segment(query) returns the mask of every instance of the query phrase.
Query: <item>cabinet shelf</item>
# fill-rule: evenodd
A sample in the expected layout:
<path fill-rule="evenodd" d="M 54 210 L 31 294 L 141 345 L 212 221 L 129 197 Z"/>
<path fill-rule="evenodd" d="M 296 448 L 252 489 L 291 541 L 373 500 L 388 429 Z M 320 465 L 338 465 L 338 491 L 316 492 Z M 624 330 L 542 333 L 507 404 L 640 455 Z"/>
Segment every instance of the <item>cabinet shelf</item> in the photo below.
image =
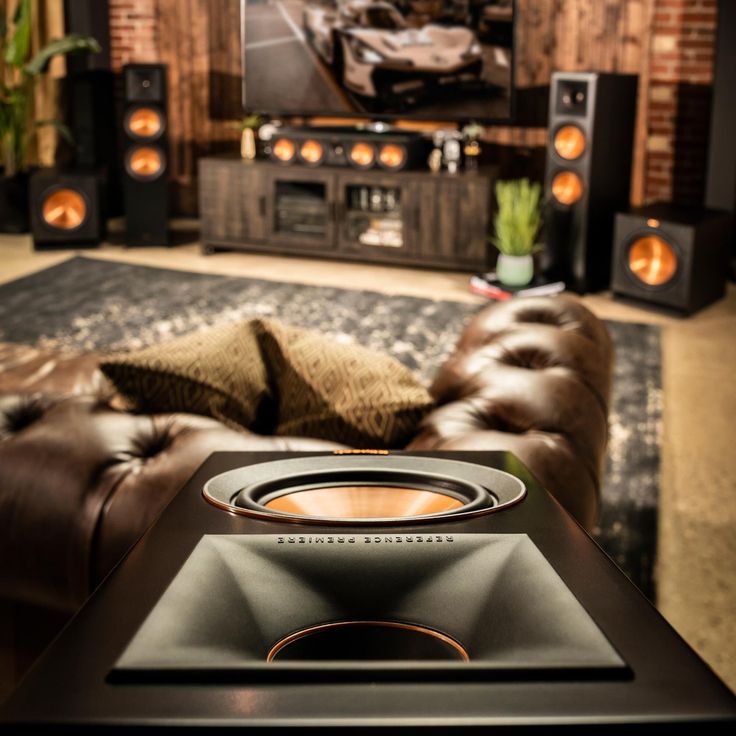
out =
<path fill-rule="evenodd" d="M 296 253 L 345 259 L 463 270 L 483 270 L 486 266 L 486 243 L 494 170 L 481 173 L 435 174 L 428 171 L 386 172 L 382 170 L 358 171 L 351 168 L 283 166 L 263 161 L 245 162 L 235 156 L 218 156 L 199 159 L 201 234 L 203 248 L 207 253 L 216 247 L 278 253 Z"/>

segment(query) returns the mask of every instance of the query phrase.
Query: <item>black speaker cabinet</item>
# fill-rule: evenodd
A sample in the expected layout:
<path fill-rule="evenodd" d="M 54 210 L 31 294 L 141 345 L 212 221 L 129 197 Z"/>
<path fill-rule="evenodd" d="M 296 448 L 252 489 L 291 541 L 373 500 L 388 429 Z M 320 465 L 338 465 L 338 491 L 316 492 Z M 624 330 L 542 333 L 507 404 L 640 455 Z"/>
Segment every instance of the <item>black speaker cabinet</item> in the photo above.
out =
<path fill-rule="evenodd" d="M 637 89 L 637 76 L 616 74 L 557 72 L 552 75 L 550 92 L 549 133 L 545 182 L 547 205 L 545 220 L 545 251 L 543 266 L 549 278 L 563 280 L 570 289 L 581 293 L 609 288 L 614 214 L 629 207 L 630 184 Z"/>
<path fill-rule="evenodd" d="M 30 185 L 31 230 L 35 249 L 89 247 L 98 245 L 105 235 L 105 221 L 103 203 L 104 190 L 102 177 L 97 173 L 87 173 L 80 171 L 60 171 L 53 169 L 41 169 L 32 174 Z"/>
<path fill-rule="evenodd" d="M 126 238 L 127 245 L 166 245 L 168 241 L 168 214 L 167 107 L 166 66 L 161 64 L 131 64 L 124 67 L 123 72 L 125 101 L 122 125 L 122 132 L 124 143 L 123 167 Z"/>
<path fill-rule="evenodd" d="M 729 242 L 731 218 L 728 213 L 704 209 L 686 208 L 665 203 L 657 203 L 627 212 L 617 214 L 615 224 L 612 291 L 616 294 L 648 302 L 689 314 L 724 296 L 728 274 Z"/>
<path fill-rule="evenodd" d="M 333 453 L 217 453 L 211 456 L 48 650 L 0 710 L 0 726 L 57 729 L 127 730 L 182 727 L 201 733 L 229 729 L 444 733 L 486 729 L 493 733 L 656 733 L 731 732 L 736 724 L 736 699 L 517 459 L 505 452 L 392 453 L 340 451 Z"/>

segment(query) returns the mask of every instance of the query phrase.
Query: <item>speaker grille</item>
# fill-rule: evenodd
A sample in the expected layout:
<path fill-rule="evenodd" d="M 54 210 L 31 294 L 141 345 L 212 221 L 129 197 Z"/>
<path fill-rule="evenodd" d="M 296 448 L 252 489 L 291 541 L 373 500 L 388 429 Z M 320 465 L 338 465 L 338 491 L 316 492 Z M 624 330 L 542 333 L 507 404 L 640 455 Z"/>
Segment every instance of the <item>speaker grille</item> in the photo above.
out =
<path fill-rule="evenodd" d="M 60 188 L 52 192 L 44 199 L 42 209 L 42 218 L 46 225 L 52 228 L 66 231 L 73 230 L 83 225 L 88 215 L 88 206 L 80 193 L 70 188 Z"/>
<path fill-rule="evenodd" d="M 678 258 L 673 247 L 664 239 L 655 235 L 648 235 L 637 239 L 631 244 L 628 253 L 628 268 L 635 278 L 647 285 L 655 287 L 663 286 L 672 280 L 676 273 L 678 265 Z"/>

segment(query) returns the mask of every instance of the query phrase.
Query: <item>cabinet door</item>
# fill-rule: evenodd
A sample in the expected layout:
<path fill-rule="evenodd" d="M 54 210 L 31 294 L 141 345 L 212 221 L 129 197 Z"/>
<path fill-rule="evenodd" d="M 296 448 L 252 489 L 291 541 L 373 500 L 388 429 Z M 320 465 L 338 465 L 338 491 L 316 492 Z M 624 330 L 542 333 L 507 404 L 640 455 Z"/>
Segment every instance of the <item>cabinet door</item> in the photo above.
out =
<path fill-rule="evenodd" d="M 485 268 L 488 248 L 487 238 L 490 202 L 489 180 L 484 176 L 457 176 L 444 175 L 437 179 L 437 233 L 435 241 L 436 253 L 439 258 L 458 266 L 466 266 L 470 268 Z"/>
<path fill-rule="evenodd" d="M 338 175 L 337 208 L 336 215 L 339 249 L 343 254 L 360 255 L 361 259 L 380 261 L 408 258 L 412 256 L 413 246 L 411 229 L 415 214 L 415 204 L 412 194 L 410 181 L 399 174 L 383 174 L 376 172 L 347 171 Z"/>
<path fill-rule="evenodd" d="M 264 178 L 262 169 L 256 164 L 249 164 L 240 160 L 214 159 L 202 159 L 200 163 L 199 178 L 200 212 L 202 236 L 203 242 L 224 242 L 263 241 L 266 236 L 265 198 L 263 188 Z"/>
<path fill-rule="evenodd" d="M 316 250 L 329 251 L 335 249 L 335 201 L 336 175 L 333 171 L 295 167 L 289 168 L 269 167 L 266 201 L 266 212 L 269 242 L 283 246 L 289 250 Z"/>

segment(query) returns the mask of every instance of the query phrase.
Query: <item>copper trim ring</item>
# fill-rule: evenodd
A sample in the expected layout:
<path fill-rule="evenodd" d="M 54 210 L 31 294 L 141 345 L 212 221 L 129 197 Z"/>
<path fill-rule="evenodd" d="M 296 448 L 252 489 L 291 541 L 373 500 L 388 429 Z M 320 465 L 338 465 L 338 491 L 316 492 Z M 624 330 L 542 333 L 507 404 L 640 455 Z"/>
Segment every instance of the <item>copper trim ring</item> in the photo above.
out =
<path fill-rule="evenodd" d="M 392 628 L 411 631 L 427 635 L 439 640 L 456 650 L 464 662 L 469 662 L 470 658 L 468 652 L 457 640 L 442 632 L 424 626 L 393 621 L 369 620 L 356 620 L 354 621 L 343 621 L 326 623 L 310 626 L 292 633 L 281 639 L 272 646 L 267 654 L 266 661 L 271 663 L 280 651 L 293 642 L 312 634 L 331 629 L 365 626 Z"/>

